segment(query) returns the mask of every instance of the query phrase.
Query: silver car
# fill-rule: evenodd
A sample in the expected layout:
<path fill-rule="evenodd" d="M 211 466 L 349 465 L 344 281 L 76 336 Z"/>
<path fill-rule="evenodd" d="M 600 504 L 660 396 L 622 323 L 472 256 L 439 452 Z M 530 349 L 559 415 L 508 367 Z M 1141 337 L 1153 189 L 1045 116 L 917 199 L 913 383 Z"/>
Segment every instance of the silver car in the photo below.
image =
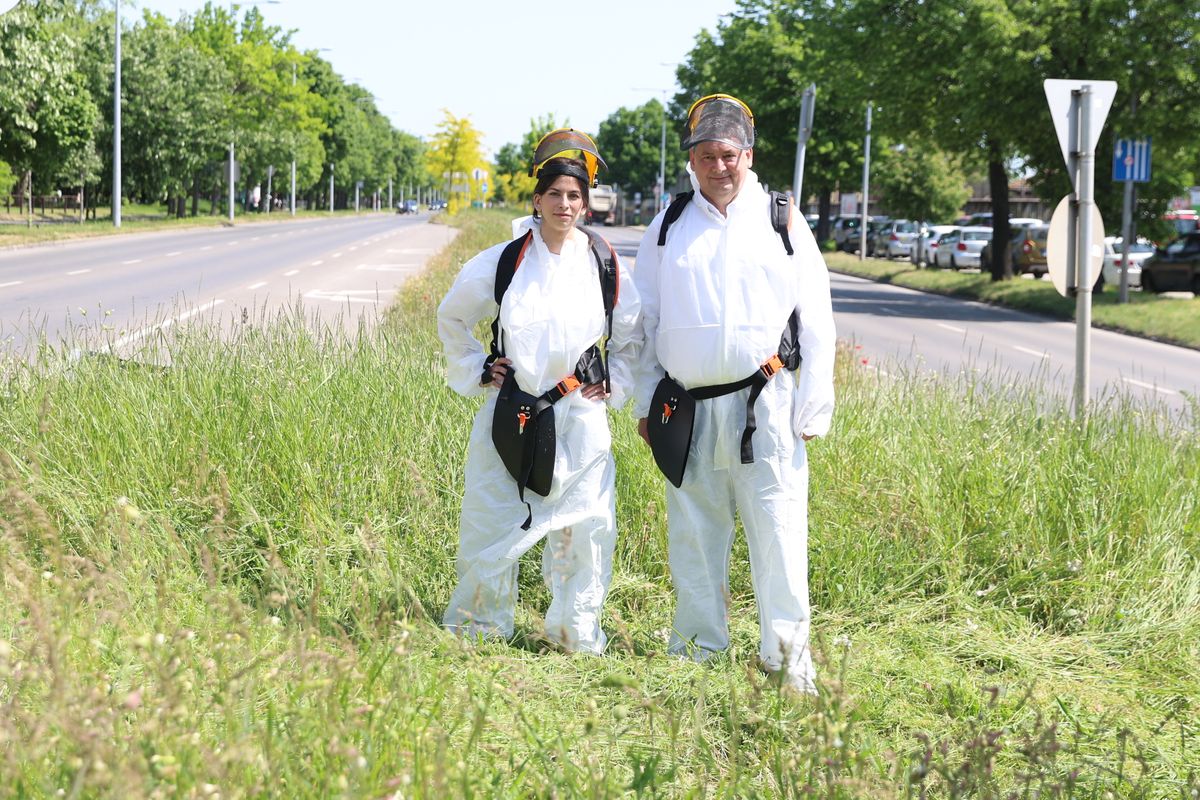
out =
<path fill-rule="evenodd" d="M 940 241 L 936 254 L 936 266 L 941 267 L 948 267 L 955 270 L 966 268 L 978 268 L 981 264 L 980 252 L 991 239 L 993 231 L 991 227 L 975 226 L 968 226 L 944 236 Z"/>
<path fill-rule="evenodd" d="M 936 261 L 936 255 L 941 239 L 947 235 L 960 229 L 957 225 L 935 225 L 927 228 L 921 251 L 920 261 L 927 265 L 934 265 Z"/>
<path fill-rule="evenodd" d="M 1100 286 L 1109 285 L 1119 288 L 1120 278 L 1120 270 L 1123 252 L 1123 237 L 1105 237 L 1105 249 Z M 1141 287 L 1141 263 L 1154 254 L 1154 245 L 1146 239 L 1138 237 L 1130 248 L 1128 271 L 1128 286 L 1133 287 Z"/>
<path fill-rule="evenodd" d="M 874 251 L 876 256 L 892 259 L 897 257 L 910 258 L 913 246 L 918 234 L 918 227 L 915 222 L 904 219 L 897 219 L 886 223 L 878 232 Z"/>

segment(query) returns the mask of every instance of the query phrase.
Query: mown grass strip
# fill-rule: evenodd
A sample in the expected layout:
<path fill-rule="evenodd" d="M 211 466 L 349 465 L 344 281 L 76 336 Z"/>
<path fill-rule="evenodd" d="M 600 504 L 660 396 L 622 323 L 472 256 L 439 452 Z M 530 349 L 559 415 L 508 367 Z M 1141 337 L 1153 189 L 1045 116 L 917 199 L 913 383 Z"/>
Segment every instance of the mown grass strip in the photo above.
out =
<path fill-rule="evenodd" d="M 265 796 L 525 797 L 529 796 L 802 797 L 1185 797 L 1200 786 L 1195 714 L 1200 656 L 1200 440 L 1161 424 L 1146 408 L 1098 408 L 1086 424 L 1042 414 L 1035 394 L 982 382 L 942 384 L 905 376 L 887 382 L 849 357 L 838 368 L 840 403 L 832 433 L 812 446 L 811 579 L 824 695 L 813 702 L 783 694 L 755 671 L 757 630 L 744 543 L 735 544 L 730 588 L 732 649 L 706 666 L 677 662 L 663 653 L 671 615 L 662 486 L 627 414 L 614 414 L 620 540 L 606 624 L 613 643 L 605 657 L 570 656 L 546 650 L 538 622 L 548 600 L 536 550 L 522 564 L 517 636 L 512 643 L 461 643 L 436 628 L 451 586 L 466 434 L 479 401 L 464 401 L 445 389 L 433 311 L 464 259 L 511 234 L 504 214 L 460 214 L 461 235 L 405 293 L 385 324 L 354 337 L 301 315 L 247 323 L 232 342 L 199 325 L 171 332 L 171 368 L 151 369 L 100 358 L 68 363 L 47 355 L 0 387 L 0 795 Z"/>
<path fill-rule="evenodd" d="M 826 259 L 830 269 L 914 289 L 986 302 L 1072 321 L 1075 315 L 1075 300 L 1061 297 L 1048 281 L 1036 281 L 1019 278 L 1010 281 L 993 282 L 989 274 L 962 273 L 941 269 L 914 269 L 911 264 L 877 259 L 859 260 L 857 256 L 843 253 L 826 253 Z M 1095 326 L 1194 348 L 1200 348 L 1200 298 L 1186 299 L 1161 296 L 1146 292 L 1131 291 L 1129 304 L 1119 304 L 1114 287 L 1107 287 L 1103 292 L 1093 295 L 1093 322 Z"/>

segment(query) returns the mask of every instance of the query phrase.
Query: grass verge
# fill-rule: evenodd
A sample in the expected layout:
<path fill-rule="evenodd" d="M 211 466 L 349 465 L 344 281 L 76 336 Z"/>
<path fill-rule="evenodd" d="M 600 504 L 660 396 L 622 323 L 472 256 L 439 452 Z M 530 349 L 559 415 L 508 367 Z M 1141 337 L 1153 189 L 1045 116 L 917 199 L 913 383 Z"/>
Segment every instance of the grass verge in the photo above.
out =
<path fill-rule="evenodd" d="M 994 283 L 988 274 L 962 273 L 941 269 L 914 269 L 910 263 L 875 259 L 860 261 L 856 255 L 829 252 L 825 256 L 830 268 L 837 271 L 920 290 L 996 304 L 1073 321 L 1075 314 L 1075 300 L 1061 297 L 1050 282 L 1019 279 Z M 1128 304 L 1118 304 L 1116 290 L 1109 286 L 1101 293 L 1093 295 L 1093 322 L 1096 326 L 1193 348 L 1200 348 L 1200 298 L 1184 299 L 1165 297 L 1146 292 L 1130 292 Z"/>
<path fill-rule="evenodd" d="M 613 645 L 604 657 L 564 655 L 545 648 L 538 620 L 548 601 L 533 551 L 522 565 L 517 638 L 510 644 L 462 642 L 435 625 L 451 588 L 465 446 L 474 403 L 446 390 L 432 312 L 464 259 L 509 234 L 506 215 L 472 211 L 456 218 L 462 233 L 404 293 L 384 324 L 353 339 L 297 316 L 247 323 L 232 341 L 198 325 L 171 331 L 172 367 L 165 370 L 97 358 L 67 364 L 50 353 L 0 384 L 0 796 L 303 797 L 708 797 L 1185 798 L 1200 790 L 1196 676 L 1200 669 L 1200 442 L 1131 409 L 1099 409 L 1086 425 L 1037 413 L 1036 398 L 902 378 L 885 383 L 847 357 L 838 366 L 840 405 L 832 433 L 812 446 L 811 571 L 823 695 L 813 701 L 782 692 L 754 671 L 757 630 L 744 543 L 735 545 L 730 591 L 733 648 L 705 666 L 676 662 L 663 653 L 671 615 L 662 484 L 626 413 L 613 415 L 620 537 L 607 623 Z"/>

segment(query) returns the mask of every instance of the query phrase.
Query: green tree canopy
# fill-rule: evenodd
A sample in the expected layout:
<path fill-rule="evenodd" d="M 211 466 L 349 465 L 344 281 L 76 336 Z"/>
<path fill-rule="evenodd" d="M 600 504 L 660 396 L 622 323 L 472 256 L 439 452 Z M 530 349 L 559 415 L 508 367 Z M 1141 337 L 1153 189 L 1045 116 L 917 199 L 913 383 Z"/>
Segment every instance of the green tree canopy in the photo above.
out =
<path fill-rule="evenodd" d="M 662 158 L 662 131 L 665 109 L 660 100 L 653 99 L 631 110 L 622 106 L 600 123 L 597 144 L 609 167 L 607 182 L 619 184 L 625 193 L 639 191 L 648 196 L 653 195 Z M 666 134 L 666 172 L 668 187 L 683 170 L 688 156 L 680 147 L 679 128 L 668 120 Z"/>

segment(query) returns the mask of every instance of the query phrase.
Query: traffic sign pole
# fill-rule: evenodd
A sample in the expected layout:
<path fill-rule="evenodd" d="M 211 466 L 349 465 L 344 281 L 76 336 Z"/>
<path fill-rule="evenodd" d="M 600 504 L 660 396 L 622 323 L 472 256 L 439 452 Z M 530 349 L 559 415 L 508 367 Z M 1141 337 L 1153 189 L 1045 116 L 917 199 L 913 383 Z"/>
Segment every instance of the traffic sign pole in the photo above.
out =
<path fill-rule="evenodd" d="M 1093 191 L 1095 148 L 1091 138 L 1092 94 L 1090 86 L 1085 84 L 1077 91 L 1077 103 L 1081 149 L 1078 160 L 1078 223 L 1079 235 L 1076 248 L 1077 275 L 1076 296 L 1076 367 L 1074 404 L 1076 419 L 1085 417 L 1090 378 L 1090 343 L 1092 278 L 1090 269 L 1091 255 Z"/>

